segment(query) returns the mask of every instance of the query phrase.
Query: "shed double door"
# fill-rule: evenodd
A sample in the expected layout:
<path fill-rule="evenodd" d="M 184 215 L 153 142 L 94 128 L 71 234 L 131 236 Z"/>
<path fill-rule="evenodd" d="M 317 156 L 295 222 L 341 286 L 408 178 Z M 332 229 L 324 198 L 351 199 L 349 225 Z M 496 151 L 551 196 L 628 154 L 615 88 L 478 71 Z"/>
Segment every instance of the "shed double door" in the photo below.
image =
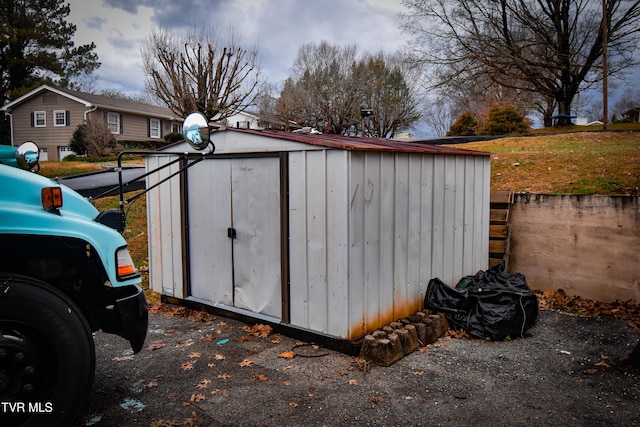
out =
<path fill-rule="evenodd" d="M 280 169 L 278 156 L 249 158 L 206 159 L 188 170 L 188 184 L 189 280 L 191 296 L 210 303 L 246 310 L 282 319 L 282 296 L 280 202 Z"/>

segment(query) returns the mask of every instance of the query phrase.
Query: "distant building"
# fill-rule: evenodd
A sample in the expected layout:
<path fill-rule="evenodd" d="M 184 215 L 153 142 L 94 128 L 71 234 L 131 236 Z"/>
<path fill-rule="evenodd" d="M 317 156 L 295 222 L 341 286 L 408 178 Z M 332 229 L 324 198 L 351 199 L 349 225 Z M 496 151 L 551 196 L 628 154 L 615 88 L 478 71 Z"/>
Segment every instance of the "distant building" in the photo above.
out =
<path fill-rule="evenodd" d="M 640 122 L 640 106 L 636 106 L 623 113 L 623 116 L 628 119 L 632 122 Z"/>
<path fill-rule="evenodd" d="M 182 118 L 175 116 L 170 109 L 122 99 L 42 85 L 0 108 L 10 119 L 12 145 L 18 145 L 25 141 L 34 141 L 40 148 L 41 160 L 60 160 L 72 153 L 69 144 L 73 134 L 78 125 L 86 123 L 89 117 L 98 118 L 106 123 L 117 141 L 141 141 L 162 139 L 165 134 L 172 132 L 181 132 Z"/>

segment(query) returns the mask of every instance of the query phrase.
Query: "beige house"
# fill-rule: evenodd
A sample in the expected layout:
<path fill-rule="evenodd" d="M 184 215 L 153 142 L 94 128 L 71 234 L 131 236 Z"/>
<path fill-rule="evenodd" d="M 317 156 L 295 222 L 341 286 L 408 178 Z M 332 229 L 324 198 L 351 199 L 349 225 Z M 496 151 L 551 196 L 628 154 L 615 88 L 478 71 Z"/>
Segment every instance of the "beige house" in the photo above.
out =
<path fill-rule="evenodd" d="M 34 141 L 40 148 L 41 160 L 59 160 L 72 153 L 68 145 L 78 125 L 85 123 L 90 118 L 99 118 L 107 124 L 117 141 L 145 141 L 162 139 L 165 134 L 172 132 L 181 132 L 182 118 L 176 117 L 169 109 L 136 102 L 99 95 L 42 85 L 2 107 L 0 110 L 9 116 L 11 129 L 11 145 L 18 145 L 26 141 Z"/>

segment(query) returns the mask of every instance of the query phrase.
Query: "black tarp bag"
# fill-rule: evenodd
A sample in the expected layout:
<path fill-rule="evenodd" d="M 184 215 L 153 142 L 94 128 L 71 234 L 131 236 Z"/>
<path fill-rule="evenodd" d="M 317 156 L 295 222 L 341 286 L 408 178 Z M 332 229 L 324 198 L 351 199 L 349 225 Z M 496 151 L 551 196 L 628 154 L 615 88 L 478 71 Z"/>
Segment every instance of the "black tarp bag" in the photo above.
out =
<path fill-rule="evenodd" d="M 538 302 L 536 297 L 529 288 L 524 275 L 518 273 L 514 274 L 505 273 L 501 264 L 485 271 L 480 271 L 474 276 L 466 276 L 459 281 L 454 289 L 437 278 L 430 280 L 425 297 L 424 306 L 438 312 L 443 312 L 452 327 L 464 329 L 471 335 L 477 338 L 496 340 L 511 339 L 524 336 L 525 332 L 532 326 L 538 316 Z"/>

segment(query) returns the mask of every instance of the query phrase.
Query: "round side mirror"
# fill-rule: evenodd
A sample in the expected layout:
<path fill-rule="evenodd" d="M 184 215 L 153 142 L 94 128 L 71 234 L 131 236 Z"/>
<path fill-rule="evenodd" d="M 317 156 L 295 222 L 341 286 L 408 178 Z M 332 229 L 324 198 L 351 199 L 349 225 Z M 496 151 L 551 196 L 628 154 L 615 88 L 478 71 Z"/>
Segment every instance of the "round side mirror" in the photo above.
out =
<path fill-rule="evenodd" d="M 34 142 L 28 141 L 20 145 L 17 149 L 15 153 L 16 160 L 19 167 L 26 170 L 30 170 L 37 166 L 39 162 L 39 147 Z"/>
<path fill-rule="evenodd" d="M 209 145 L 210 133 L 208 122 L 203 113 L 196 112 L 191 114 L 184 120 L 183 127 L 183 135 L 190 146 L 197 150 L 203 150 Z"/>

